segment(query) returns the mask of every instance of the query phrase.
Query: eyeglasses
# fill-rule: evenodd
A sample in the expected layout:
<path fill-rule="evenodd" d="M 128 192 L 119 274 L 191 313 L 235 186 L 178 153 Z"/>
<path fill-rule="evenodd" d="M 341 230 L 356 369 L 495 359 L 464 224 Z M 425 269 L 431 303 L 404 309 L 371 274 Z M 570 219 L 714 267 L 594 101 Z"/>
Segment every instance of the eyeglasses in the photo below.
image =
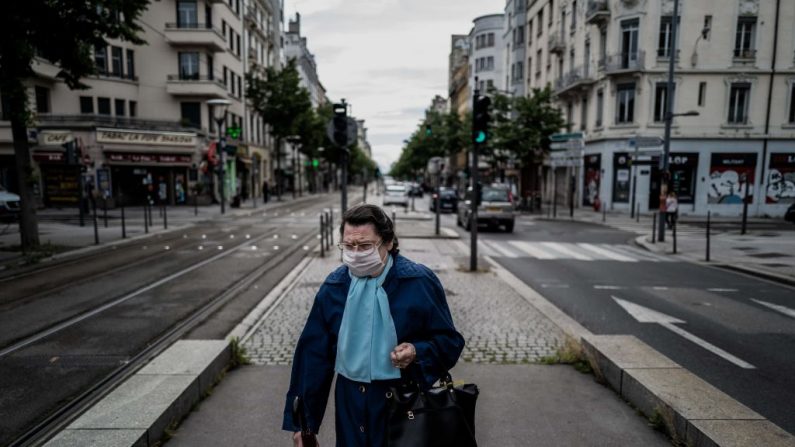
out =
<path fill-rule="evenodd" d="M 364 253 L 370 253 L 381 245 L 383 241 L 380 241 L 376 243 L 371 242 L 353 243 L 355 244 L 341 242 L 336 245 L 342 251 L 356 251 Z"/>

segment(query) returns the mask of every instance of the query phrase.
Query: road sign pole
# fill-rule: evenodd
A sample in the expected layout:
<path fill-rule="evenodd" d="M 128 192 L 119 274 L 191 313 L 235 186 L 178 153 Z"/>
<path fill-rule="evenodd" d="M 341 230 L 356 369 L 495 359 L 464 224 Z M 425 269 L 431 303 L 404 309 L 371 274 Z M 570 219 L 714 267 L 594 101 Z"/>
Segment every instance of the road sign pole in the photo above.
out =
<path fill-rule="evenodd" d="M 676 59 L 676 40 L 679 5 L 679 0 L 673 0 L 673 20 L 671 20 L 671 32 L 669 48 L 669 60 L 665 107 L 665 131 L 664 146 L 662 164 L 662 181 L 660 185 L 660 200 L 664 201 L 668 191 L 668 184 L 669 178 L 667 174 L 669 170 L 669 159 L 671 136 L 671 131 L 674 107 L 674 70 Z M 664 242 L 665 238 L 665 213 L 660 212 L 659 219 L 659 234 L 658 238 L 659 242 Z M 664 202 L 659 205 L 663 206 Z"/>
<path fill-rule="evenodd" d="M 478 219 L 478 208 L 479 198 L 477 197 L 478 191 L 479 174 L 478 169 L 478 149 L 479 144 L 475 136 L 475 132 L 472 132 L 472 148 L 471 167 L 470 167 L 472 187 L 471 204 L 471 211 L 469 221 L 464 223 L 469 225 L 470 235 L 470 271 L 477 272 L 477 241 Z M 475 88 L 473 96 L 473 111 L 476 109 L 480 91 Z M 474 115 L 473 117 L 473 129 L 474 127 Z"/>

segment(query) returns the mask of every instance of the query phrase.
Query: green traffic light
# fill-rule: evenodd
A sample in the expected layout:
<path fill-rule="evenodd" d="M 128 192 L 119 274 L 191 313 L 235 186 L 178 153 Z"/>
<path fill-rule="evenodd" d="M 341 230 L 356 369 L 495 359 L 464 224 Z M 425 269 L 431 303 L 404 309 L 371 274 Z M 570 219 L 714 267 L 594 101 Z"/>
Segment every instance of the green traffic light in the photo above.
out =
<path fill-rule="evenodd" d="M 486 140 L 486 134 L 485 132 L 481 130 L 482 131 L 478 131 L 476 136 L 475 141 L 478 143 L 484 143 Z"/>
<path fill-rule="evenodd" d="M 312 165 L 315 169 L 316 168 L 319 166 L 319 160 L 317 159 L 313 159 L 312 161 Z"/>

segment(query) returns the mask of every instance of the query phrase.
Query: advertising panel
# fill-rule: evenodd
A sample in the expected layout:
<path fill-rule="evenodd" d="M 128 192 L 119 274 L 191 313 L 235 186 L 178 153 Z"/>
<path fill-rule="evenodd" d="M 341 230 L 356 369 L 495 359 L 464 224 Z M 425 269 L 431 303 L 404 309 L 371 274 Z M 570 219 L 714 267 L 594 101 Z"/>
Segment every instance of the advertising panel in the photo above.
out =
<path fill-rule="evenodd" d="M 757 158 L 757 153 L 713 153 L 711 157 L 710 174 L 708 189 L 708 204 L 742 204 L 747 188 L 750 184 L 748 195 L 749 204 L 753 201 L 755 173 Z"/>
<path fill-rule="evenodd" d="M 613 170 L 614 174 L 613 197 L 613 202 L 618 203 L 628 203 L 630 198 L 631 188 L 631 167 L 629 153 L 615 153 L 614 156 Z"/>
<path fill-rule="evenodd" d="M 583 206 L 593 206 L 595 199 L 599 196 L 601 173 L 601 154 L 594 154 L 584 156 L 584 177 L 583 198 L 582 202 Z"/>

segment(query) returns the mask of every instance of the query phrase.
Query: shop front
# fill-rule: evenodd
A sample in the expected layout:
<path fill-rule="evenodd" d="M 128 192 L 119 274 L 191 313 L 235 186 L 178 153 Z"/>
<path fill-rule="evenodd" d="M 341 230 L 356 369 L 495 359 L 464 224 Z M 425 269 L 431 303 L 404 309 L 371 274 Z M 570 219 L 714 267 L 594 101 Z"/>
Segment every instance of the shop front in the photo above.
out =
<path fill-rule="evenodd" d="M 584 157 L 583 186 L 582 205 L 589 207 L 594 205 L 600 195 L 601 175 L 601 154 L 589 154 Z"/>
<path fill-rule="evenodd" d="M 766 194 L 765 203 L 769 205 L 789 205 L 795 202 L 795 152 L 783 153 L 771 153 L 768 168 L 768 179 L 766 189 Z"/>
<path fill-rule="evenodd" d="M 696 195 L 696 183 L 699 159 L 699 153 L 670 152 L 669 156 L 670 186 L 669 192 L 673 192 L 676 194 L 679 204 L 694 204 Z M 651 173 L 649 183 L 649 192 L 648 205 L 650 210 L 657 209 L 660 207 L 660 198 L 662 179 L 663 181 L 661 170 L 659 166 L 660 157 L 655 155 L 652 159 Z"/>

